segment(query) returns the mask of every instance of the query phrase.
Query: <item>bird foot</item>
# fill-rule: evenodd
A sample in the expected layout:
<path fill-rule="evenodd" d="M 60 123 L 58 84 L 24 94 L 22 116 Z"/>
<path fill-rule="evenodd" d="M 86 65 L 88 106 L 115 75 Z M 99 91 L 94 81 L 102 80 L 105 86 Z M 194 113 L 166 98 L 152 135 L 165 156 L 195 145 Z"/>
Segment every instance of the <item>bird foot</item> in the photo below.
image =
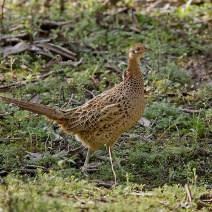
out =
<path fill-rule="evenodd" d="M 90 163 L 92 164 L 84 165 L 84 166 L 80 168 L 82 172 L 85 176 L 86 176 L 90 175 L 87 173 L 98 171 L 98 164 L 96 163 Z"/>
<path fill-rule="evenodd" d="M 84 164 L 84 166 L 80 168 L 80 169 L 84 176 L 88 176 L 88 166 L 85 166 Z"/>

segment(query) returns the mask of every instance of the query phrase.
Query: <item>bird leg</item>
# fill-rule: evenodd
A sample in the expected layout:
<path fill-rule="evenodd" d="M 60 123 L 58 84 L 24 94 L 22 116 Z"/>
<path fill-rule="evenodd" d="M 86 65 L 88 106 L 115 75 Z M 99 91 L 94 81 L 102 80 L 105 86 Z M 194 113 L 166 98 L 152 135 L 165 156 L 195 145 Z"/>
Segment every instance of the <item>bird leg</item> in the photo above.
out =
<path fill-rule="evenodd" d="M 108 148 L 109 156 L 111 164 L 111 168 L 114 176 L 115 186 L 117 183 L 117 179 L 116 174 L 114 170 L 113 163 L 113 157 L 114 157 L 111 150 L 111 149 L 110 145 Z"/>
<path fill-rule="evenodd" d="M 89 163 L 92 151 L 88 148 L 88 149 L 86 157 L 84 164 L 84 166 L 82 167 L 82 171 L 86 176 L 87 174 L 88 165 Z"/>
<path fill-rule="evenodd" d="M 111 156 L 113 161 L 118 167 L 120 170 L 122 168 L 120 164 L 120 159 L 117 159 L 116 155 L 114 154 L 113 147 L 109 146 L 106 146 L 108 153 L 110 148 Z"/>

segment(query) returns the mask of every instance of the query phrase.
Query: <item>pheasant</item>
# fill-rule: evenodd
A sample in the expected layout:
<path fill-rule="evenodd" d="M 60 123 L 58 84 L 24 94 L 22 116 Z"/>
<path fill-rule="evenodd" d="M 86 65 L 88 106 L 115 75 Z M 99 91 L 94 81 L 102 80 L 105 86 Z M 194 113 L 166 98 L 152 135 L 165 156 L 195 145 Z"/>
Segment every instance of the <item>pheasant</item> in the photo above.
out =
<path fill-rule="evenodd" d="M 112 160 L 113 156 L 112 151 L 116 142 L 122 133 L 132 128 L 143 115 L 145 103 L 144 100 L 144 88 L 142 74 L 139 65 L 139 60 L 147 51 L 152 50 L 143 44 L 134 44 L 129 51 L 128 67 L 127 67 L 125 79 L 119 84 L 112 88 L 98 95 L 81 106 L 65 111 L 53 108 L 40 104 L 23 101 L 1 96 L 0 96 L 4 101 L 14 104 L 22 109 L 30 111 L 37 114 L 43 115 L 48 118 L 59 124 L 64 131 L 71 135 L 75 135 L 75 138 L 88 148 L 87 154 L 83 168 L 85 172 L 88 167 L 90 157 L 92 152 L 98 150 L 101 146 L 106 145 L 107 149 L 109 152 L 112 165 Z"/>

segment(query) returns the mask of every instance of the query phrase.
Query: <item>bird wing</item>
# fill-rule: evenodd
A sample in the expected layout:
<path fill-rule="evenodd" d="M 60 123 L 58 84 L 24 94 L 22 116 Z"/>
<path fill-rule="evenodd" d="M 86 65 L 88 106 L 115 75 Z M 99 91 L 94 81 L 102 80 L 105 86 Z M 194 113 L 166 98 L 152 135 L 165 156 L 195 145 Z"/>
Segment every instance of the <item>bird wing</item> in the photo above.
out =
<path fill-rule="evenodd" d="M 70 110 L 70 112 L 68 111 L 64 114 L 64 118 L 69 120 L 68 124 L 67 129 L 74 132 L 85 131 L 101 127 L 105 125 L 109 125 L 120 119 L 124 115 L 125 111 L 124 108 L 130 103 L 127 99 L 127 98 L 123 96 L 119 96 L 115 94 L 107 95 L 102 95 L 100 94 L 80 107 Z M 123 97 L 125 101 L 123 105 Z"/>

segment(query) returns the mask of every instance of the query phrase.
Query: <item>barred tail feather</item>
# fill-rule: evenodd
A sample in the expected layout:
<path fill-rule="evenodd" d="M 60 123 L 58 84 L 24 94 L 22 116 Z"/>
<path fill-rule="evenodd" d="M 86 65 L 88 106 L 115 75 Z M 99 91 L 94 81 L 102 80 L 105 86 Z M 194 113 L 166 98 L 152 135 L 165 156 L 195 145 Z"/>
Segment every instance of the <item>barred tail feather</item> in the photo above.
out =
<path fill-rule="evenodd" d="M 5 102 L 12 103 L 14 104 L 22 109 L 30 111 L 34 113 L 35 113 L 46 116 L 48 118 L 56 121 L 57 122 L 63 122 L 64 114 L 62 111 L 56 109 L 40 104 L 18 100 L 6 97 L 0 96 Z"/>

